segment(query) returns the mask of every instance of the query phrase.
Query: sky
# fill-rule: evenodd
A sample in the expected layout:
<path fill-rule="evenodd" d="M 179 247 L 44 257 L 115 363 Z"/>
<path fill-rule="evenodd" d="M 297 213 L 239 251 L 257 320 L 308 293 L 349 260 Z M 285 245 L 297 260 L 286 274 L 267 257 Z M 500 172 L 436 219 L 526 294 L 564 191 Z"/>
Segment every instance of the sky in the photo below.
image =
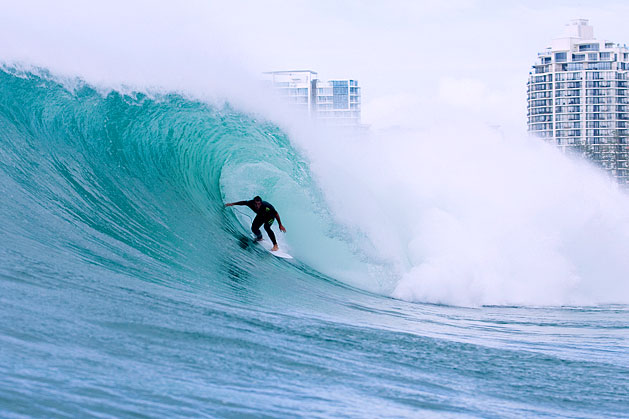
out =
<path fill-rule="evenodd" d="M 82 2 L 65 0 L 52 2 L 26 0 L 20 3 L 0 1 L 0 59 L 36 64 L 69 75 L 75 74 L 96 80 L 146 80 L 155 85 L 174 83 L 176 87 L 194 88 L 194 83 L 206 83 L 219 89 L 221 78 L 255 77 L 263 71 L 291 69 L 310 69 L 318 72 L 321 79 L 350 78 L 359 80 L 363 95 L 363 122 L 380 129 L 456 121 L 462 124 L 469 118 L 506 129 L 526 130 L 526 79 L 538 52 L 559 36 L 570 19 L 587 18 L 594 27 L 596 37 L 622 43 L 629 42 L 626 18 L 629 14 L 629 3 L 617 1 L 485 1 L 481 0 L 423 1 L 214 1 L 163 2 L 135 1 Z"/>
<path fill-rule="evenodd" d="M 523 129 L 526 122 L 526 79 L 537 53 L 545 48 L 552 38 L 560 36 L 566 23 L 573 18 L 588 18 L 595 29 L 595 36 L 622 42 L 629 42 L 623 16 L 628 16 L 629 4 L 620 2 L 538 1 L 492 1 L 457 0 L 443 2 L 409 1 L 388 2 L 364 1 L 293 3 L 274 2 L 245 14 L 238 25 L 241 36 L 250 32 L 246 28 L 258 27 L 262 37 L 241 37 L 240 42 L 252 48 L 261 67 L 274 70 L 289 68 L 312 68 L 323 78 L 346 77 L 359 79 L 363 90 L 363 119 L 368 123 L 383 127 L 412 122 L 425 123 L 427 119 L 447 119 L 459 113 L 471 113 L 493 125 L 509 125 Z"/>

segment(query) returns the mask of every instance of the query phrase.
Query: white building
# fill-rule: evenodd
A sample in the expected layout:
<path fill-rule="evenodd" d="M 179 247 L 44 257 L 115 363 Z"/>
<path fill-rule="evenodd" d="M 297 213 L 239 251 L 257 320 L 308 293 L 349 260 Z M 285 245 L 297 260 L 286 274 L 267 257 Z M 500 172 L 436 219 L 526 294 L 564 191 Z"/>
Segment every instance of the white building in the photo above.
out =
<path fill-rule="evenodd" d="M 308 112 L 313 112 L 315 109 L 314 103 L 315 99 L 314 92 L 317 76 L 316 72 L 309 70 L 291 70 L 287 71 L 279 71 L 263 73 L 276 91 L 290 103 Z"/>
<path fill-rule="evenodd" d="M 538 54 L 538 60 L 529 76 L 528 85 L 528 130 L 566 150 L 572 150 L 582 153 L 600 164 L 623 184 L 629 183 L 628 147 L 629 129 L 629 50 L 626 45 L 622 46 L 609 41 L 595 39 L 592 28 L 584 18 L 569 22 L 565 36 L 552 41 L 550 47 Z"/>
<path fill-rule="evenodd" d="M 356 127 L 360 126 L 361 116 L 361 91 L 357 80 L 347 79 L 341 79 L 325 81 L 319 80 L 316 72 L 309 70 L 292 70 L 290 71 L 277 71 L 264 73 L 266 78 L 280 95 L 286 98 L 288 102 L 306 110 L 316 119 L 328 125 Z"/>

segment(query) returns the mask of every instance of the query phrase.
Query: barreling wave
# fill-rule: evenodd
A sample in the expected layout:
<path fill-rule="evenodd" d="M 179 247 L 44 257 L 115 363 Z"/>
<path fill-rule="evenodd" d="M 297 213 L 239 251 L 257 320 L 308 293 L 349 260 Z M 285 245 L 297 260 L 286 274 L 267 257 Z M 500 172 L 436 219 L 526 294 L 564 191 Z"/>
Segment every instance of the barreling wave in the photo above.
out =
<path fill-rule="evenodd" d="M 605 181 L 563 157 L 527 143 L 508 143 L 479 138 L 472 149 L 463 138 L 454 150 L 443 141 L 393 139 L 383 147 L 378 142 L 342 143 L 331 137 L 310 146 L 310 155 L 318 159 L 318 178 L 279 126 L 226 105 L 209 104 L 177 94 L 104 91 L 76 80 L 62 82 L 43 71 L 29 72 L 6 69 L 0 72 L 0 185 L 6 199 L 0 213 L 0 230 L 7 239 L 7 255 L 20 253 L 0 268 L 10 275 L 25 258 L 75 272 L 85 272 L 95 265 L 113 273 L 178 287 L 182 283 L 223 288 L 231 279 L 276 277 L 332 280 L 405 300 L 463 305 L 502 304 L 544 305 L 626 303 L 626 258 L 622 250 L 629 239 L 629 221 L 623 209 L 629 207 L 625 193 L 601 189 Z M 295 258 L 294 264 L 274 259 L 248 242 L 249 220 L 245 212 L 226 210 L 223 202 L 250 198 L 259 194 L 277 207 L 290 233 L 279 241 Z M 433 155 L 446 155 L 470 175 L 464 178 L 450 173 Z M 492 168 L 480 170 L 486 153 L 496 153 Z M 533 177 L 526 171 L 535 163 L 540 172 Z M 547 182 L 550 173 L 559 177 L 555 185 Z M 574 185 L 573 178 L 589 182 L 584 186 Z M 504 171 L 501 164 L 517 165 Z"/>
<path fill-rule="evenodd" d="M 111 271 L 177 286 L 177 281 L 211 280 L 222 277 L 262 274 L 269 275 L 269 269 L 308 269 L 267 258 L 266 268 L 259 267 L 260 248 L 247 246 L 247 229 L 234 213 L 223 208 L 225 196 L 241 200 L 259 194 L 271 200 L 281 209 L 283 204 L 306 199 L 315 208 L 316 194 L 304 162 L 291 146 L 285 134 L 272 124 L 234 110 L 229 105 L 213 106 L 173 94 L 154 95 L 100 91 L 77 81 L 71 88 L 46 75 L 5 70 L 0 72 L 0 165 L 3 193 L 6 198 L 0 216 L 0 228 L 13 248 L 55 256 L 57 262 L 66 266 L 77 262 L 84 270 L 95 264 Z"/>

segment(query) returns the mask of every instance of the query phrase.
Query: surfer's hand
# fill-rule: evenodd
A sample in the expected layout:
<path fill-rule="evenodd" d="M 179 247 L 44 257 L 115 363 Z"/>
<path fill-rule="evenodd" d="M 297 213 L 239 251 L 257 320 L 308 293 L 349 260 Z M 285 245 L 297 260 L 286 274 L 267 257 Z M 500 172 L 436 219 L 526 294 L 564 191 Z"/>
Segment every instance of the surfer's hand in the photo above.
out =
<path fill-rule="evenodd" d="M 229 203 L 225 204 L 225 207 L 228 207 L 233 206 L 233 203 Z"/>
<path fill-rule="evenodd" d="M 279 226 L 280 231 L 284 232 L 285 234 L 286 232 L 286 230 L 284 226 L 282 225 Z"/>

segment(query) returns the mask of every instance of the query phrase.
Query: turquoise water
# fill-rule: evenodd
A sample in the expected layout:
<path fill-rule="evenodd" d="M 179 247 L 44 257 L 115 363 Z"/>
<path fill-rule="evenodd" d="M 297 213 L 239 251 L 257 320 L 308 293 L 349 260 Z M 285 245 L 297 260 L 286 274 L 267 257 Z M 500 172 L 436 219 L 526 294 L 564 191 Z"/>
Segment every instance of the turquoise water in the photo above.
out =
<path fill-rule="evenodd" d="M 307 258 L 308 228 L 330 228 L 333 221 L 305 161 L 278 127 L 226 106 L 213 106 L 174 95 L 104 93 L 82 83 L 69 90 L 48 77 L 0 71 L 0 236 L 0 417 L 56 417 L 75 416 L 346 417 L 628 417 L 629 400 L 629 307 L 625 305 L 582 307 L 487 306 L 472 308 L 406 302 L 356 288 L 315 268 Z M 257 192 L 278 207 L 289 230 L 284 242 L 295 256 L 293 261 L 278 259 L 248 241 L 247 219 L 222 207 L 225 201 L 248 198 Z M 362 267 L 339 249 L 337 263 Z"/>

